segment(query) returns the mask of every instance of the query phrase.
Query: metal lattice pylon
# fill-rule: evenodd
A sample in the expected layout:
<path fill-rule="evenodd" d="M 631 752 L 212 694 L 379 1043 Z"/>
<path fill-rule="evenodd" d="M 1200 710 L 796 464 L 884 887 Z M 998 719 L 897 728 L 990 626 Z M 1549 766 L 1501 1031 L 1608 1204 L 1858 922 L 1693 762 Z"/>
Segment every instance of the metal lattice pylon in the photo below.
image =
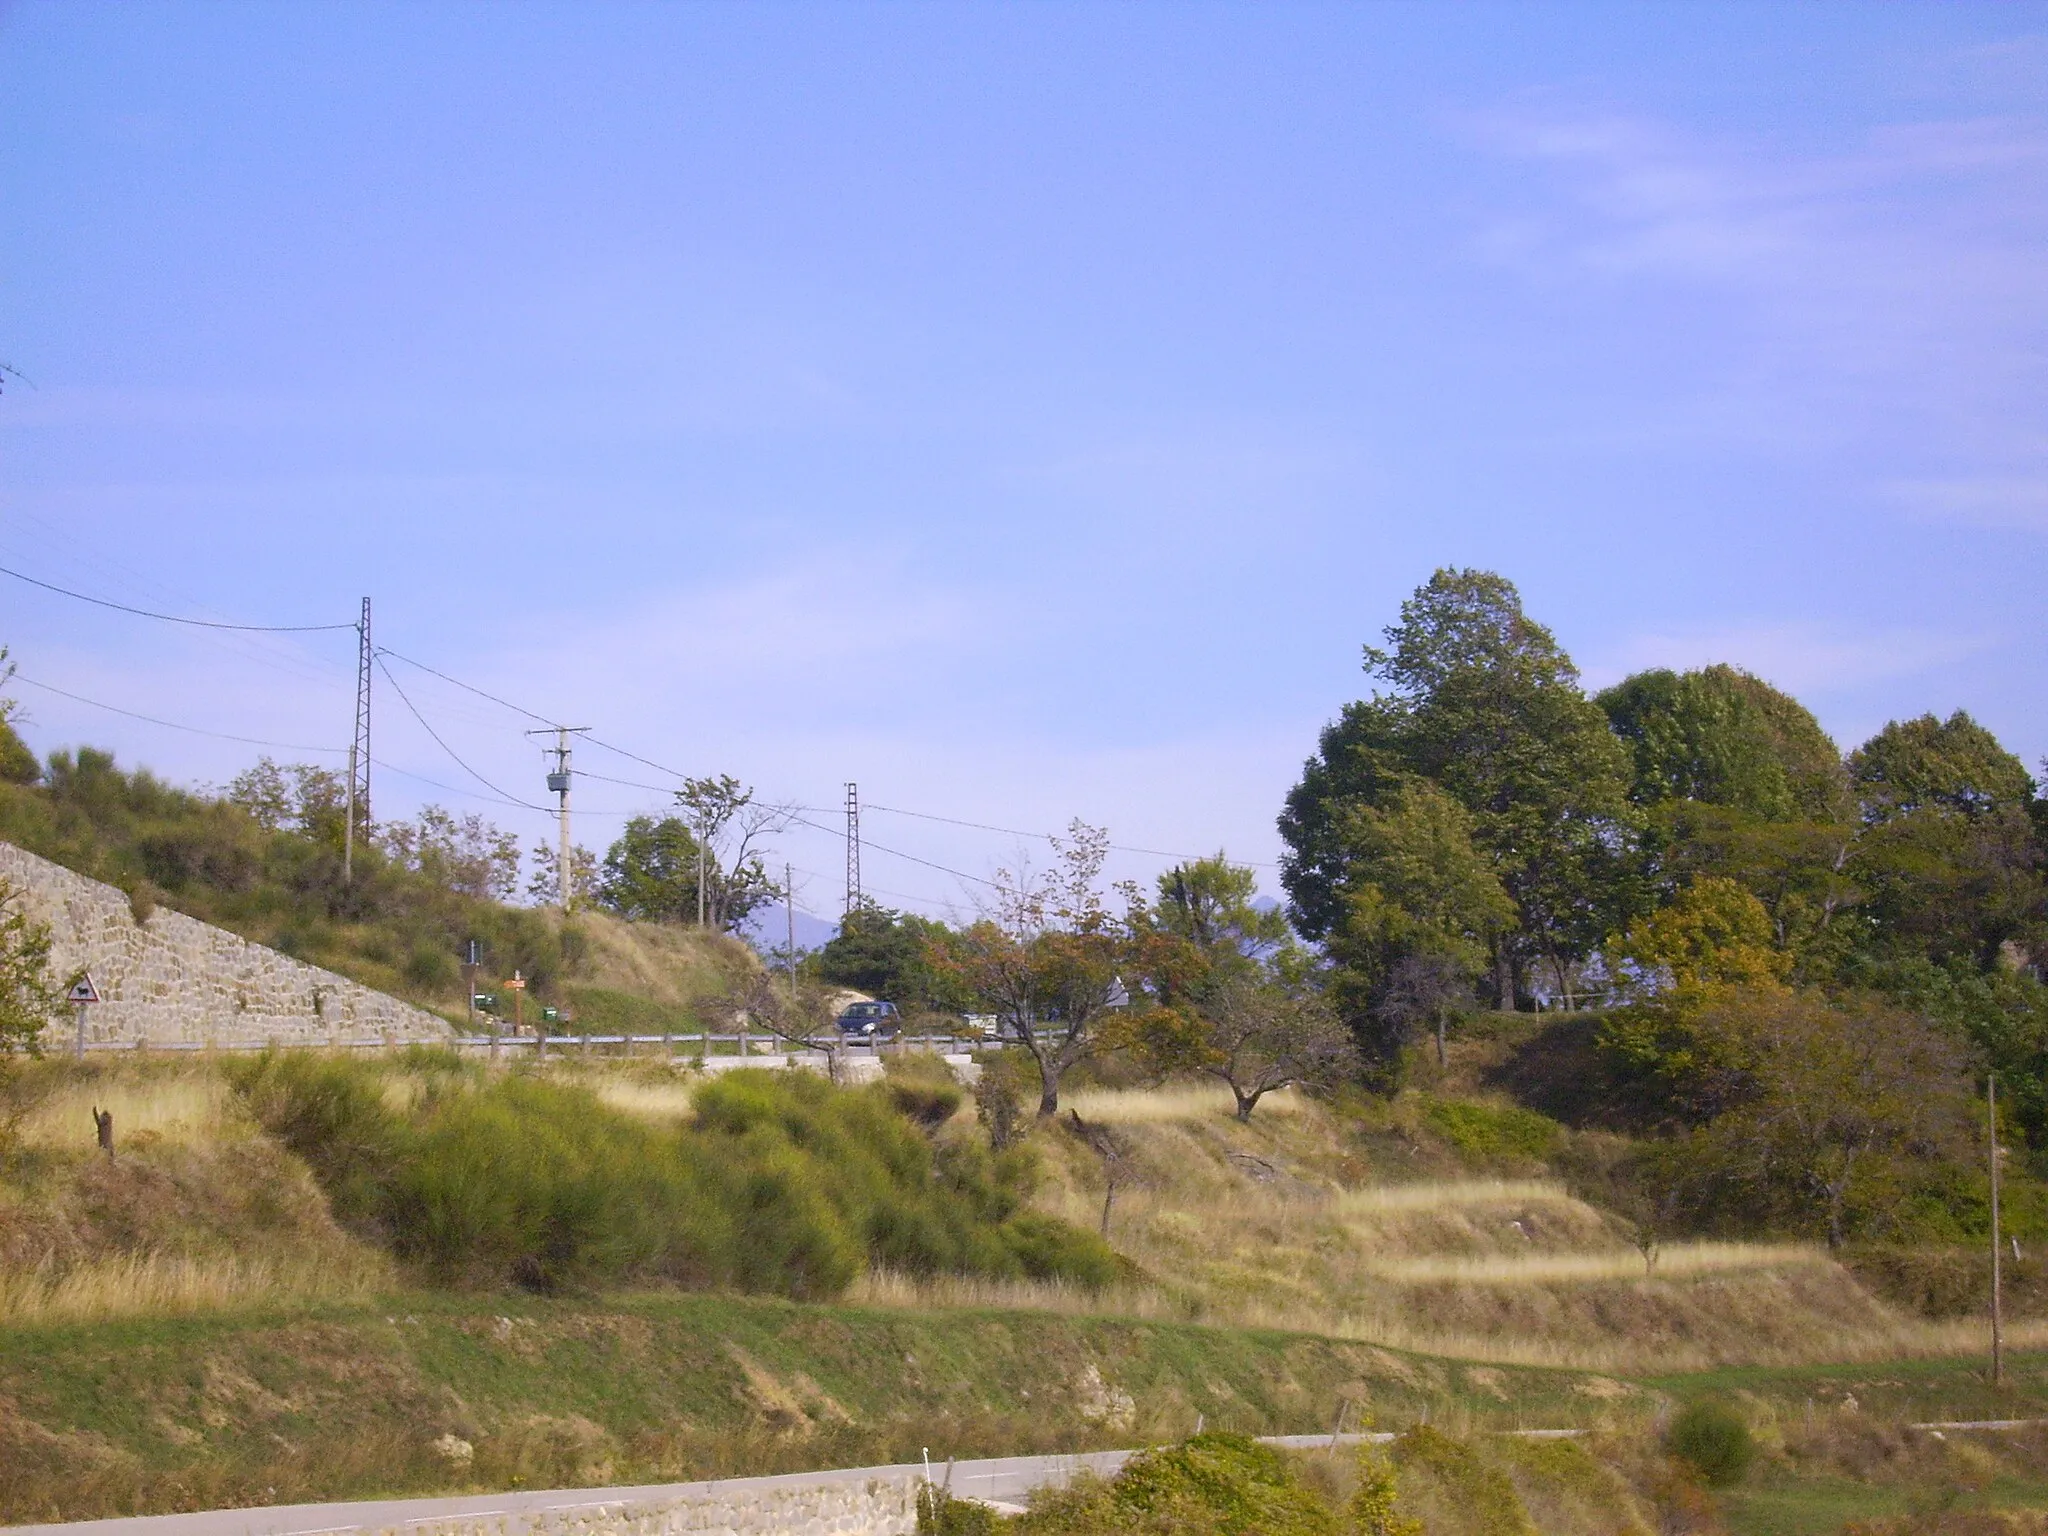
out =
<path fill-rule="evenodd" d="M 862 897 L 860 855 L 859 803 L 857 783 L 848 781 L 845 786 L 846 844 L 846 913 L 851 914 L 860 904 Z"/>
<path fill-rule="evenodd" d="M 345 812 L 344 879 L 352 877 L 353 848 L 359 832 L 366 842 L 371 823 L 370 806 L 370 781 L 371 675 L 374 654 L 371 627 L 371 598 L 363 597 L 358 628 L 359 643 L 358 676 L 352 740 L 349 754 Z"/>

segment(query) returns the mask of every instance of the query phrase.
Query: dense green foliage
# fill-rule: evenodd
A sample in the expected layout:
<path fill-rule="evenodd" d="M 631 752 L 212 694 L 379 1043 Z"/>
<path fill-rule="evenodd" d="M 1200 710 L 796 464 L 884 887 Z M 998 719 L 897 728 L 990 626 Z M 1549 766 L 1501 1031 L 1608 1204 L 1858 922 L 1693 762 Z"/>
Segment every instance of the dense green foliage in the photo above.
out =
<path fill-rule="evenodd" d="M 838 933 L 805 961 L 806 970 L 819 981 L 853 989 L 894 1002 L 906 1017 L 931 1012 L 966 1012 L 973 1000 L 956 984 L 935 969 L 928 958 L 931 945 L 943 942 L 948 932 L 945 923 L 882 907 L 869 899 L 845 914 Z"/>
<path fill-rule="evenodd" d="M 636 816 L 627 821 L 619 837 L 605 853 L 598 879 L 598 900 L 608 909 L 624 917 L 641 921 L 694 922 L 699 898 L 699 845 L 686 823 L 676 816 Z"/>
<path fill-rule="evenodd" d="M 1345 1528 L 1323 1499 L 1305 1484 L 1281 1453 L 1241 1434 L 1210 1433 L 1133 1457 L 1111 1481 L 1084 1481 L 1064 1493 L 1043 1499 L 1018 1525 L 1035 1536 L 1092 1536 L 1112 1532 L 1185 1533 L 1189 1536 L 1338 1536 Z"/>
<path fill-rule="evenodd" d="M 442 1283 L 513 1283 L 541 1291 L 637 1279 L 803 1297 L 834 1296 L 869 1264 L 910 1273 L 949 1272 L 1104 1283 L 1114 1276 L 1112 1255 L 1094 1237 L 1023 1207 L 1027 1162 L 990 1156 L 971 1144 L 934 1144 L 900 1108 L 890 1087 L 841 1090 L 805 1073 L 733 1072 L 698 1089 L 692 1123 L 667 1131 L 611 1109 L 587 1089 L 533 1075 L 492 1076 L 443 1052 L 416 1050 L 395 1070 L 305 1054 L 274 1053 L 236 1068 L 238 1084 L 261 1123 L 311 1166 L 340 1218 Z"/>
<path fill-rule="evenodd" d="M 1726 807 L 1766 822 L 1836 816 L 1842 808 L 1845 777 L 1839 752 L 1808 710 L 1764 681 L 1724 664 L 1680 674 L 1661 668 L 1636 674 L 1596 696 L 1617 735 L 1630 747 L 1634 762 L 1632 798 L 1645 807 L 1679 799 Z"/>
<path fill-rule="evenodd" d="M 1512 904 L 1511 918 L 1483 899 L 1458 903 L 1459 937 L 1486 950 L 1488 987 L 1496 1006 L 1509 1007 L 1530 996 L 1540 970 L 1560 978 L 1627 917 L 1635 897 L 1627 851 L 1633 846 L 1628 753 L 1600 710 L 1578 687 L 1576 669 L 1548 630 L 1525 615 L 1513 585 L 1489 572 L 1441 570 L 1403 605 L 1400 621 L 1386 630 L 1387 649 L 1366 648 L 1366 668 L 1386 690 L 1349 706 L 1327 730 L 1286 803 L 1279 826 L 1289 846 L 1282 875 L 1304 935 L 1341 945 L 1353 929 L 1361 882 L 1356 827 L 1376 828 L 1389 814 L 1411 819 L 1421 814 L 1413 787 L 1424 782 L 1463 811 L 1468 839 Z M 1368 995 L 1389 979 L 1384 948 L 1370 945 L 1348 961 Z"/>
<path fill-rule="evenodd" d="M 60 989 L 49 973 L 50 936 L 46 926 L 30 921 L 20 906 L 20 894 L 0 879 L 0 1057 L 22 1050 L 33 1052 L 39 1049 L 39 1036 L 56 1009 Z"/>
<path fill-rule="evenodd" d="M 317 769 L 298 774 L 296 795 L 279 803 L 214 798 L 168 785 L 145 769 L 122 770 L 109 753 L 84 748 L 52 755 L 38 783 L 0 782 L 0 839 L 128 891 L 139 919 L 160 903 L 390 992 L 444 1007 L 461 1007 L 460 956 L 467 939 L 481 942 L 486 976 L 522 971 L 540 995 L 549 995 L 566 964 L 562 940 L 541 915 L 454 889 L 433 867 L 406 869 L 377 848 L 357 843 L 352 881 L 343 881 L 341 811 Z"/>
<path fill-rule="evenodd" d="M 1719 1487 L 1731 1486 L 1743 1478 L 1755 1456 L 1755 1447 L 1747 1424 L 1740 1415 L 1726 1404 L 1707 1398 L 1687 1405 L 1674 1417 L 1666 1433 L 1666 1442 L 1673 1455 L 1692 1466 L 1709 1485 Z"/>

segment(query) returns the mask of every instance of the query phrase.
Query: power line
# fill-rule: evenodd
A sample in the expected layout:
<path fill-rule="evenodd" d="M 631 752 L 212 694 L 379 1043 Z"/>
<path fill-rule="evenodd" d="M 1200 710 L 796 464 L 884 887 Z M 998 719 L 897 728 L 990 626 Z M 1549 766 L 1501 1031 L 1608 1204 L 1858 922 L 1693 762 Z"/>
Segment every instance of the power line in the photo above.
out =
<path fill-rule="evenodd" d="M 969 828 L 1038 840 L 1054 841 L 1057 835 L 998 826 L 928 813 L 883 806 L 870 802 L 865 805 L 866 809 Z M 1172 859 L 1189 860 L 1207 856 L 1183 854 L 1126 845 L 1108 844 L 1115 851 Z M 1252 867 L 1279 868 L 1276 863 L 1252 860 L 1232 860 L 1228 862 Z"/>
<path fill-rule="evenodd" d="M 1000 889 L 995 882 L 928 860 L 877 844 L 862 838 L 858 845 L 993 889 Z M 829 828 L 793 815 L 791 822 L 834 837 L 844 836 L 840 830 Z"/>
<path fill-rule="evenodd" d="M 408 710 L 427 733 L 459 767 L 505 801 L 525 809 L 545 812 L 547 808 L 520 801 L 505 792 L 467 764 L 427 722 L 405 693 L 379 655 L 377 659 L 378 665 Z"/>
<path fill-rule="evenodd" d="M 281 750 L 310 752 L 346 756 L 346 749 L 271 741 L 216 731 L 165 720 L 89 698 L 15 672 L 12 679 L 86 705 L 162 727 L 229 741 Z"/>
<path fill-rule="evenodd" d="M 586 769 L 575 769 L 576 776 L 599 782 L 634 788 L 662 794 L 674 794 L 673 786 L 660 786 L 641 783 L 593 773 Z"/>
<path fill-rule="evenodd" d="M 457 679 L 444 672 L 384 647 L 379 647 L 376 655 L 398 660 L 541 724 L 553 727 L 556 723 L 547 717 L 533 712 L 480 688 Z M 386 668 L 386 676 L 391 676 Z"/>
<path fill-rule="evenodd" d="M 535 808 L 517 801 L 481 794 L 474 790 L 449 785 L 380 759 L 373 759 L 374 764 L 384 771 L 466 799 L 526 810 Z M 636 813 L 624 810 L 579 808 L 578 815 L 602 817 L 628 817 Z"/>
<path fill-rule="evenodd" d="M 593 737 L 586 737 L 590 744 L 601 747 L 663 773 L 670 774 L 678 779 L 687 779 L 688 775 L 627 750 Z"/>
<path fill-rule="evenodd" d="M 348 630 L 358 628 L 354 623 L 285 626 L 244 624 L 192 618 L 150 611 L 71 590 L 0 565 L 0 573 L 45 590 L 101 607 L 153 620 L 208 629 L 263 633 L 303 633 Z"/>

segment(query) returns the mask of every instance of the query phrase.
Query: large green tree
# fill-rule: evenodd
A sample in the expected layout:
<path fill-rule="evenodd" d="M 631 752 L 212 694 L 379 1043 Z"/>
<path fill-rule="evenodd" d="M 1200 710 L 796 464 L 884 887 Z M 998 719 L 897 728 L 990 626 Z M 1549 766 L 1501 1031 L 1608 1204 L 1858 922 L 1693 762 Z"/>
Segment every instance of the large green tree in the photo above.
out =
<path fill-rule="evenodd" d="M 820 981 L 858 990 L 878 998 L 894 1001 L 905 1014 L 965 1011 L 968 1000 L 959 988 L 938 975 L 927 958 L 931 946 L 943 944 L 949 931 L 943 923 L 864 901 L 844 916 L 838 933 L 812 956 L 805 967 Z"/>
<path fill-rule="evenodd" d="M 699 848 L 687 823 L 679 817 L 638 816 L 630 819 L 603 858 L 596 892 L 600 904 L 618 915 L 639 921 L 680 923 L 696 921 L 698 894 Z"/>
<path fill-rule="evenodd" d="M 1514 585 L 1490 571 L 1441 569 L 1406 601 L 1383 646 L 1366 648 L 1365 668 L 1382 690 L 1347 707 L 1325 731 L 1279 821 L 1288 850 L 1282 872 L 1300 930 L 1311 939 L 1328 939 L 1350 916 L 1359 809 L 1386 810 L 1410 782 L 1426 780 L 1471 817 L 1471 839 L 1514 904 L 1515 922 L 1494 934 L 1489 971 L 1494 1000 L 1504 1008 L 1527 996 L 1539 963 L 1561 970 L 1589 953 L 1633 907 L 1633 818 L 1629 756 L 1599 708 L 1580 690 L 1576 668 L 1549 630 L 1526 615 Z"/>
<path fill-rule="evenodd" d="M 1888 961 L 1917 956 L 1939 963 L 1958 957 L 1988 968 L 2007 944 L 2038 951 L 2048 927 L 2048 895 L 2033 815 L 2034 784 L 2021 762 L 1966 713 L 1959 711 L 1943 722 L 1932 715 L 1890 723 L 1850 756 L 1849 767 L 1861 823 L 1847 871 L 1862 890 L 1869 952 Z"/>
<path fill-rule="evenodd" d="M 1676 799 L 1727 807 L 1763 821 L 1826 820 L 1841 816 L 1846 782 L 1839 750 L 1805 706 L 1763 681 L 1724 663 L 1681 674 L 1662 668 L 1635 674 L 1596 697 L 1633 756 L 1633 799 L 1645 806 Z"/>
<path fill-rule="evenodd" d="M 1762 900 L 1774 923 L 1777 942 L 1819 976 L 1835 972 L 1856 933 L 1835 923 L 1861 896 L 1845 871 L 1857 831 L 1846 771 L 1833 741 L 1799 702 L 1746 672 L 1719 664 L 1683 674 L 1662 668 L 1635 674 L 1597 697 L 1633 759 L 1632 797 L 1643 810 L 1645 870 L 1654 894 L 1669 901 L 1697 877 L 1732 878 Z"/>
<path fill-rule="evenodd" d="M 1255 872 L 1250 867 L 1231 863 L 1221 850 L 1214 856 L 1184 861 L 1157 877 L 1158 898 L 1149 915 L 1153 927 L 1178 942 L 1159 951 L 1169 962 L 1169 969 L 1153 978 L 1157 995 L 1166 1003 L 1208 993 L 1233 980 L 1261 972 L 1294 941 L 1284 912 L 1274 905 L 1259 905 Z"/>

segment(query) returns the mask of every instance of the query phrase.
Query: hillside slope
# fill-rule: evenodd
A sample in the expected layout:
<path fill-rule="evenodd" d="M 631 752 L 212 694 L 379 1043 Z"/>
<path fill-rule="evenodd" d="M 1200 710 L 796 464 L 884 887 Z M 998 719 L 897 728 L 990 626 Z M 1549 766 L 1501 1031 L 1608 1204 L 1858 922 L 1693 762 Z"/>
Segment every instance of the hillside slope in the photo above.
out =
<path fill-rule="evenodd" d="M 1361 1096 L 1329 1104 L 1278 1094 L 1241 1126 L 1220 1089 L 1069 1093 L 1067 1108 L 1122 1144 L 1106 1229 L 1113 1247 L 1146 1279 L 1117 1303 L 1135 1313 L 1287 1327 L 1469 1358 L 1631 1373 L 1720 1365 L 1907 1356 L 1974 1348 L 1984 1330 L 1974 1315 L 1934 1322 L 1885 1299 L 1824 1249 L 1801 1243 L 1666 1243 L 1649 1264 L 1623 1223 L 1575 1196 L 1537 1155 L 1496 1149 L 1472 1129 L 1491 1114 L 1516 1125 L 1514 1110 L 1475 1099 L 1406 1094 L 1391 1104 Z M 1032 1135 L 1045 1163 L 1037 1203 L 1079 1226 L 1101 1225 L 1110 1174 L 1096 1144 L 1065 1119 Z M 870 1295 L 962 1301 L 977 1291 L 957 1284 L 910 1286 L 872 1280 Z M 1063 1307 L 1075 1301 L 1020 1287 L 999 1293 L 1015 1303 Z M 2048 1341 L 2048 1323 L 2015 1323 L 2014 1337 Z"/>
<path fill-rule="evenodd" d="M 624 922 L 596 913 L 579 913 L 566 924 L 556 909 L 517 907 L 464 891 L 430 872 L 400 866 L 374 848 L 356 847 L 352 878 L 344 879 L 339 821 L 268 827 L 240 805 L 166 784 L 144 770 L 124 770 L 106 753 L 54 754 L 38 783 L 0 782 L 0 840 L 127 893 L 137 919 L 166 907 L 459 1022 L 467 1015 L 462 958 L 473 940 L 481 951 L 478 989 L 495 993 L 516 971 L 529 985 L 528 1001 L 570 1007 L 593 1027 L 695 1027 L 694 1004 L 760 963 L 744 942 L 724 936 Z"/>

